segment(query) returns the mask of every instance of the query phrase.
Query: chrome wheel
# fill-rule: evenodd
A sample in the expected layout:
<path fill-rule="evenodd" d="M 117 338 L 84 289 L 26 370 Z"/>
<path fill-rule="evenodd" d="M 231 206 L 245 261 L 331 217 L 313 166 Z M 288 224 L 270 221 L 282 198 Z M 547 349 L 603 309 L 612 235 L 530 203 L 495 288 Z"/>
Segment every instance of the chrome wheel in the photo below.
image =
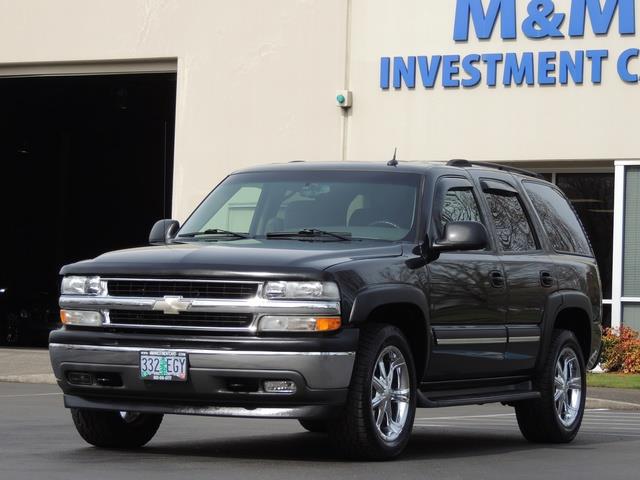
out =
<path fill-rule="evenodd" d="M 371 386 L 371 408 L 377 432 L 382 439 L 388 442 L 396 441 L 400 436 L 405 426 L 410 409 L 411 384 L 409 370 L 402 352 L 396 346 L 387 346 L 380 353 L 375 364 Z"/>
<path fill-rule="evenodd" d="M 563 426 L 567 427 L 571 427 L 579 416 L 582 397 L 582 374 L 579 361 L 577 356 L 573 349 L 566 347 L 560 352 L 555 368 L 554 389 L 554 402 L 556 414 Z"/>

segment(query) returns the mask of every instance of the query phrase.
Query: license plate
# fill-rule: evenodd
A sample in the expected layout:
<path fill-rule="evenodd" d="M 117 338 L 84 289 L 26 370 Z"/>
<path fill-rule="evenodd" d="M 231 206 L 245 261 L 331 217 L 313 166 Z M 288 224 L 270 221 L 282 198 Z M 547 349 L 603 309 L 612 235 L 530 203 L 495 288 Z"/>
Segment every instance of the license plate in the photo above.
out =
<path fill-rule="evenodd" d="M 187 381 L 188 359 L 187 354 L 183 352 L 165 351 L 142 351 L 140 354 L 140 375 L 143 380 L 170 381 Z"/>

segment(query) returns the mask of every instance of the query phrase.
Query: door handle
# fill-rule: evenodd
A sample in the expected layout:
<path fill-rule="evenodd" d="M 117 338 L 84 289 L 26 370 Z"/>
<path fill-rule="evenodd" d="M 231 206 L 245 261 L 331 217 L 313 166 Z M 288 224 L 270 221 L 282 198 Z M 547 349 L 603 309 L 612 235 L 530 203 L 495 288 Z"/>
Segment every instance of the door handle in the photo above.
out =
<path fill-rule="evenodd" d="M 542 286 L 548 288 L 548 287 L 552 287 L 554 284 L 554 279 L 550 272 L 546 271 L 541 271 L 540 274 L 540 282 Z"/>
<path fill-rule="evenodd" d="M 490 276 L 490 280 L 491 286 L 497 288 L 501 288 L 504 286 L 505 282 L 504 277 L 500 271 L 491 271 L 489 275 Z"/>

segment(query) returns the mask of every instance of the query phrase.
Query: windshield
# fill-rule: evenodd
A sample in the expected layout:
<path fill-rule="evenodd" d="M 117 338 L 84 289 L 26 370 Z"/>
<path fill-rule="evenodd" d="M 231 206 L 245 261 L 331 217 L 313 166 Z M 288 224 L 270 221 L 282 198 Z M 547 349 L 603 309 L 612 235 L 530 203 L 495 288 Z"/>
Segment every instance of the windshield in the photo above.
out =
<path fill-rule="evenodd" d="M 180 231 L 179 238 L 193 240 L 211 240 L 210 236 L 235 238 L 250 237 L 279 239 L 283 236 L 269 234 L 289 232 L 295 234 L 304 230 L 313 230 L 312 235 L 324 233 L 323 240 L 337 240 L 326 232 L 348 235 L 350 240 L 368 239 L 396 241 L 414 238 L 415 232 L 420 176 L 391 172 L 328 172 L 308 171 L 304 172 L 270 172 L 246 173 L 231 175 L 211 193 L 186 222 Z M 198 231 L 203 235 L 192 235 Z M 309 238 L 309 232 L 302 237 Z"/>

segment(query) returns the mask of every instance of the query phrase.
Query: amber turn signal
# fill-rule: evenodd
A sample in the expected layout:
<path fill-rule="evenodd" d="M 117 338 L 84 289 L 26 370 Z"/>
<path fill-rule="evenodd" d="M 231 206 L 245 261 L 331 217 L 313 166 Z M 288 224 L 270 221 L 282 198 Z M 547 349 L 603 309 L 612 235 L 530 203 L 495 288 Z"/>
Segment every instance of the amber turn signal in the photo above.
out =
<path fill-rule="evenodd" d="M 341 321 L 340 317 L 321 317 L 316 319 L 316 323 L 315 328 L 316 331 L 330 331 L 339 329 L 341 326 Z"/>

